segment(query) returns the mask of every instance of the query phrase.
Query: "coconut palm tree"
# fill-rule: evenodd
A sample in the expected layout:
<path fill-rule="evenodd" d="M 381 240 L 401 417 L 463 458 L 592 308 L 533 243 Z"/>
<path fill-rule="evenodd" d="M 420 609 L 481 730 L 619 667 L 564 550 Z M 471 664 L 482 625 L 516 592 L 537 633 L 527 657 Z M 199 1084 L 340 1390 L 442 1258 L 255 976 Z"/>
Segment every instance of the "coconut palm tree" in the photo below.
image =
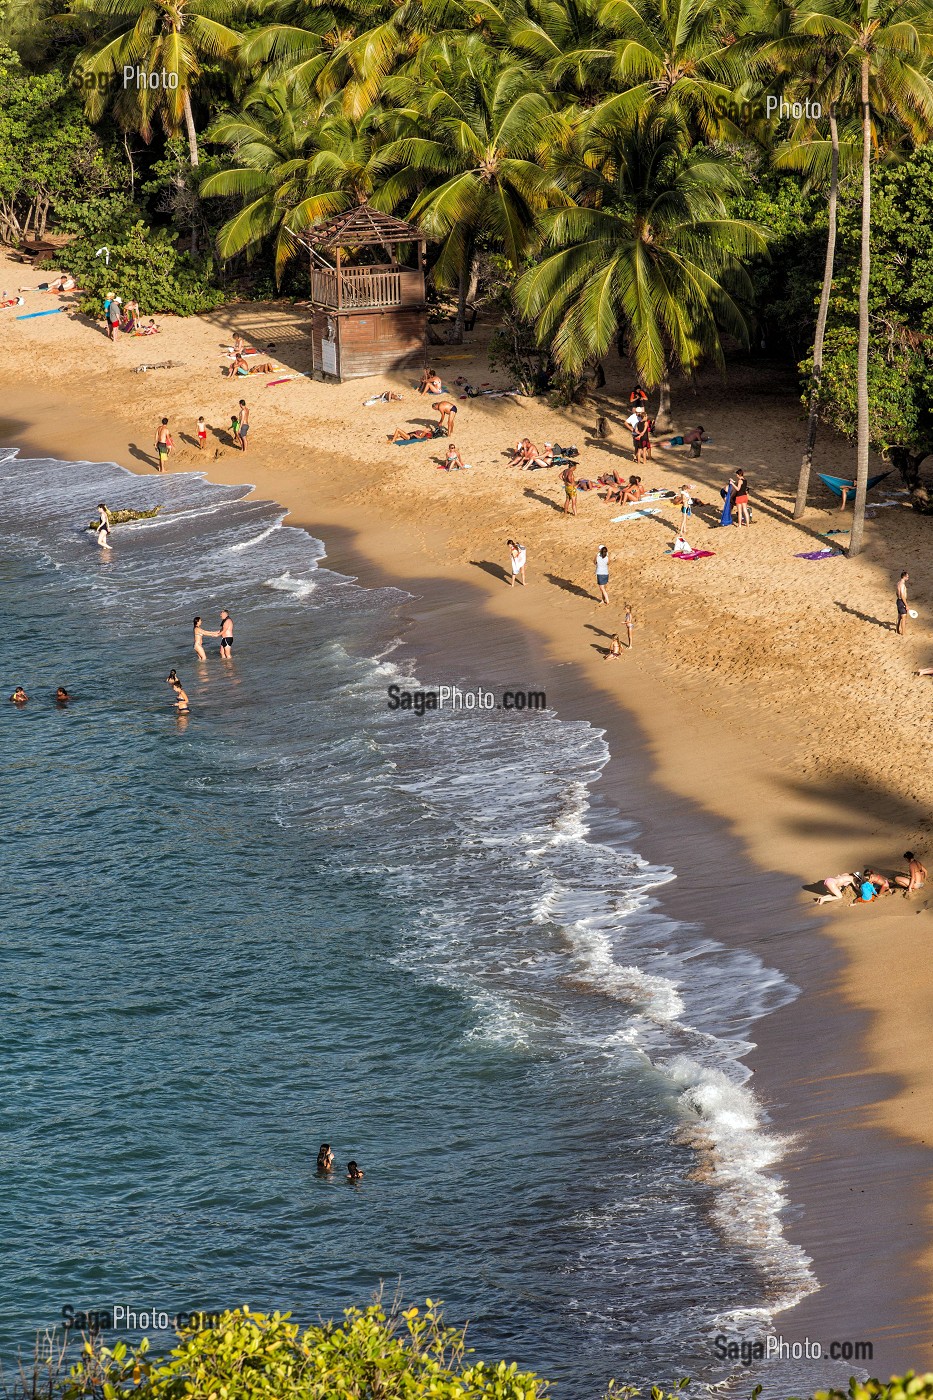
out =
<path fill-rule="evenodd" d="M 544 164 L 548 145 L 567 138 L 567 126 L 527 67 L 495 52 L 477 35 L 448 44 L 443 41 L 420 66 L 417 75 L 401 78 L 387 90 L 391 98 L 409 98 L 395 116 L 399 136 L 383 150 L 383 159 L 397 166 L 397 174 L 385 186 L 383 196 L 394 201 L 415 183 L 421 187 L 409 215 L 442 244 L 432 275 L 437 286 L 459 288 L 455 338 L 462 339 L 468 289 L 479 239 L 488 238 L 516 269 L 538 237 L 538 216 L 552 204 L 570 202 Z"/>
<path fill-rule="evenodd" d="M 857 435 L 856 490 L 849 556 L 858 554 L 862 545 L 869 459 L 869 411 L 868 386 L 871 201 L 872 156 L 885 136 L 898 129 L 903 140 L 918 142 L 926 139 L 933 128 L 933 83 L 928 75 L 933 57 L 933 14 L 923 0 L 809 0 L 809 11 L 800 22 L 800 31 L 832 46 L 838 57 L 838 71 L 846 76 L 846 92 L 857 94 L 861 136 L 861 219 L 857 380 Z"/>
<path fill-rule="evenodd" d="M 218 232 L 217 251 L 224 260 L 271 242 L 274 246 L 276 276 L 279 280 L 287 263 L 301 249 L 296 236 L 314 224 L 370 197 L 377 187 L 382 166 L 378 129 L 379 113 L 375 110 L 357 124 L 347 117 L 338 98 L 312 103 L 297 99 L 294 79 L 261 79 L 247 95 L 240 114 L 222 116 L 209 128 L 207 139 L 230 147 L 238 164 L 208 176 L 200 186 L 203 197 L 236 196 L 244 201 L 243 206 Z"/>
<path fill-rule="evenodd" d="M 728 217 L 727 200 L 741 188 L 742 176 L 729 154 L 690 146 L 682 122 L 655 110 L 605 132 L 595 141 L 590 133 L 567 160 L 565 176 L 577 196 L 577 205 L 547 213 L 543 220 L 553 253 L 523 275 L 516 290 L 521 312 L 536 321 L 538 336 L 565 370 L 577 373 L 624 337 L 639 377 L 648 387 L 664 387 L 672 366 L 691 373 L 706 356 L 722 364 L 721 332 L 747 343 L 749 327 L 739 299 L 752 293 L 740 259 L 765 250 L 766 234 L 758 225 Z"/>
<path fill-rule="evenodd" d="M 95 35 L 75 60 L 74 71 L 84 79 L 85 106 L 90 120 L 100 120 L 112 95 L 115 113 L 124 125 L 137 130 L 147 142 L 151 137 L 153 121 L 157 115 L 170 136 L 186 128 L 191 167 L 199 165 L 199 152 L 191 99 L 205 60 L 232 58 L 242 38 L 228 23 L 236 0 L 71 0 L 70 11 L 88 24 Z M 156 86 L 141 85 L 136 77 L 124 82 L 125 69 L 138 69 L 158 79 Z"/>

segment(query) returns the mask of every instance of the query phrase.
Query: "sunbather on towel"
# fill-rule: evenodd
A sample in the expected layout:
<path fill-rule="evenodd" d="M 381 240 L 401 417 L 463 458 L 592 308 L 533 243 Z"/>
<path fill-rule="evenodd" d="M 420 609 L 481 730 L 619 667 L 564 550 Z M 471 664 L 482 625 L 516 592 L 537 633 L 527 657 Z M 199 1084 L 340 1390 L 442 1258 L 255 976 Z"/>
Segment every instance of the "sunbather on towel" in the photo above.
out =
<path fill-rule="evenodd" d="M 435 435 L 435 428 L 430 427 L 406 428 L 397 427 L 392 435 L 387 435 L 387 440 L 391 443 L 406 442 L 414 440 L 431 440 Z"/>

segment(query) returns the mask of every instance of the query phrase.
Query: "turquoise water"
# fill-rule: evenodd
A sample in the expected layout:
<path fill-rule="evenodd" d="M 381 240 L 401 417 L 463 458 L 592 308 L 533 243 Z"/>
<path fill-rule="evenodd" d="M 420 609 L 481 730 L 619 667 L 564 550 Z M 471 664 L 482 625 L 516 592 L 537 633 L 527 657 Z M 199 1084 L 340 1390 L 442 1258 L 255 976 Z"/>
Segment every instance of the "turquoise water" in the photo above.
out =
<path fill-rule="evenodd" d="M 611 846 L 589 838 L 589 795 L 608 754 L 601 733 L 550 715 L 388 713 L 386 684 L 416 680 L 417 662 L 395 660 L 406 595 L 362 588 L 322 566 L 323 545 L 281 523 L 282 509 L 188 475 L 141 480 L 110 464 L 33 461 L 2 453 L 0 685 L 28 689 L 29 705 L 1 707 L 4 823 L 0 831 L 5 913 L 0 962 L 0 1353 L 7 1361 L 65 1308 L 280 1307 L 307 1322 L 386 1290 L 443 1299 L 482 1355 L 505 1355 L 560 1381 L 560 1396 L 595 1398 L 612 1375 L 634 1382 L 712 1372 L 711 1335 L 725 1317 L 759 1316 L 811 1287 L 807 1266 L 780 1235 L 779 1145 L 766 1135 L 739 1060 L 753 1019 L 793 994 L 777 973 L 658 912 L 653 892 L 677 873 L 640 860 L 635 826 L 621 824 Z M 236 618 L 235 662 L 197 664 L 189 649 L 192 615 L 215 627 L 221 606 Z M 109 557 L 79 527 L 102 498 L 113 507 L 162 505 L 157 519 L 115 529 Z M 361 1187 L 314 1177 L 319 1142 L 365 1168 Z M 192 700 L 190 720 L 176 720 L 164 676 L 176 666 Z M 50 699 L 60 683 L 75 697 L 63 710 Z"/>

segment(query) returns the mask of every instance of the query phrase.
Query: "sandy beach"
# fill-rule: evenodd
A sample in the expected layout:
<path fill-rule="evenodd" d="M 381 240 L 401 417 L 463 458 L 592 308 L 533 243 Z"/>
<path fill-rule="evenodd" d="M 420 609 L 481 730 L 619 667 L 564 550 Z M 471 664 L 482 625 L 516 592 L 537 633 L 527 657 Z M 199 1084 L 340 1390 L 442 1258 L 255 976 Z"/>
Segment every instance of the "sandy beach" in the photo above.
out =
<path fill-rule="evenodd" d="M 680 914 L 717 924 L 716 937 L 758 950 L 804 989 L 803 998 L 763 1023 L 755 1056 L 756 1086 L 780 1132 L 793 1134 L 799 1147 L 782 1167 L 795 1208 L 787 1231 L 812 1257 L 824 1289 L 781 1319 L 783 1334 L 875 1339 L 877 1372 L 933 1366 L 933 1213 L 927 1187 L 933 1111 L 927 1048 L 933 1002 L 929 894 L 815 912 L 814 892 L 823 876 L 869 865 L 891 876 L 910 847 L 931 863 L 927 741 L 933 680 L 912 675 L 931 662 L 933 588 L 928 573 L 930 523 L 907 507 L 896 474 L 876 489 L 861 557 L 796 557 L 844 541 L 849 520 L 816 479 L 804 522 L 789 519 L 805 426 L 792 378 L 766 360 L 673 386 L 675 432 L 702 422 L 712 439 L 697 462 L 682 448 L 657 447 L 645 470 L 632 466 L 622 403 L 629 387 L 625 366 L 586 409 L 551 411 L 541 399 L 462 398 L 456 378 L 505 387 L 505 377 L 487 370 L 483 319 L 469 344 L 431 352 L 460 409 L 453 439 L 471 471 L 440 471 L 446 442 L 389 445 L 393 428 L 434 422 L 430 405 L 403 374 L 334 386 L 309 380 L 304 307 L 249 304 L 185 321 L 163 318 L 160 336 L 108 343 L 101 327 L 74 312 L 8 323 L 0 431 L 4 443 L 70 460 L 107 459 L 143 473 L 154 471 L 155 424 L 167 416 L 176 446 L 168 470 L 201 470 L 220 482 L 249 482 L 326 541 L 329 565 L 368 582 L 393 582 L 413 592 L 412 616 L 446 628 L 449 663 L 418 634 L 409 637 L 424 682 L 467 674 L 482 684 L 485 656 L 503 673 L 503 637 L 515 647 L 514 684 L 547 689 L 549 703 L 605 727 L 614 761 L 605 783 L 607 799 L 623 808 L 636 783 L 654 783 L 658 796 L 643 842 L 648 856 L 676 861 L 681 878 L 666 897 Z M 507 466 L 507 448 L 526 433 L 535 440 L 577 444 L 582 476 L 640 471 L 651 488 L 691 487 L 699 505 L 688 538 L 710 558 L 681 563 L 667 554 L 681 516 L 674 506 L 622 521 L 595 491 L 579 493 L 577 518 L 565 518 L 557 470 L 520 472 Z M 226 380 L 224 348 L 237 330 L 293 379 L 266 387 L 278 374 Z M 739 465 L 749 473 L 754 522 L 750 529 L 718 529 L 720 489 Z M 902 568 L 911 572 L 910 604 L 920 613 L 903 638 L 894 635 L 894 586 Z M 820 470 L 849 475 L 855 449 L 824 433 L 816 455 Z M 527 589 L 505 587 L 509 535 L 528 548 Z M 626 602 L 636 617 L 634 649 L 606 665 L 608 638 L 621 627 Z M 235 450 L 226 428 L 241 396 L 252 409 L 248 454 Z M 601 543 L 610 547 L 610 606 L 598 607 L 592 559 Z M 0 285 L 16 287 L 24 269 L 0 259 Z M 199 453 L 193 433 L 200 412 L 209 423 L 208 449 Z M 361 407 L 383 389 L 403 393 L 403 402 Z M 593 437 L 597 412 L 613 424 L 608 443 Z M 47 309 L 51 299 L 35 292 L 20 312 Z M 741 903 L 760 914 L 749 941 Z M 137 365 L 169 360 L 175 367 L 134 374 Z"/>

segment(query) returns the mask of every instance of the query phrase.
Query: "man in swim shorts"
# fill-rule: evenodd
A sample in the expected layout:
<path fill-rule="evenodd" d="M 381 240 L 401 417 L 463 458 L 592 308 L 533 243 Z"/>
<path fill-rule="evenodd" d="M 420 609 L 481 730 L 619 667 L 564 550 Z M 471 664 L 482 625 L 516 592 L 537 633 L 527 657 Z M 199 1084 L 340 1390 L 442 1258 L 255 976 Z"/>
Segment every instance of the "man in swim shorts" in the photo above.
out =
<path fill-rule="evenodd" d="M 458 410 L 456 405 L 449 399 L 441 398 L 433 407 L 439 416 L 439 427 L 446 432 L 446 436 L 451 436 L 455 418 Z"/>
<path fill-rule="evenodd" d="M 222 659 L 228 660 L 232 659 L 233 639 L 233 619 L 225 608 L 221 613 L 220 648 L 220 655 Z"/>
<path fill-rule="evenodd" d="M 247 449 L 247 444 L 246 440 L 249 429 L 249 410 L 244 400 L 240 399 L 239 407 L 237 435 L 242 451 L 245 453 Z"/>
<path fill-rule="evenodd" d="M 155 445 L 158 459 L 157 471 L 162 474 L 172 445 L 170 435 L 168 431 L 168 418 L 163 418 L 158 428 Z"/>
<path fill-rule="evenodd" d="M 896 631 L 897 635 L 904 635 L 906 628 L 906 621 L 908 616 L 907 585 L 909 581 L 909 574 L 906 570 L 901 573 L 896 589 L 896 598 L 897 620 Z"/>

